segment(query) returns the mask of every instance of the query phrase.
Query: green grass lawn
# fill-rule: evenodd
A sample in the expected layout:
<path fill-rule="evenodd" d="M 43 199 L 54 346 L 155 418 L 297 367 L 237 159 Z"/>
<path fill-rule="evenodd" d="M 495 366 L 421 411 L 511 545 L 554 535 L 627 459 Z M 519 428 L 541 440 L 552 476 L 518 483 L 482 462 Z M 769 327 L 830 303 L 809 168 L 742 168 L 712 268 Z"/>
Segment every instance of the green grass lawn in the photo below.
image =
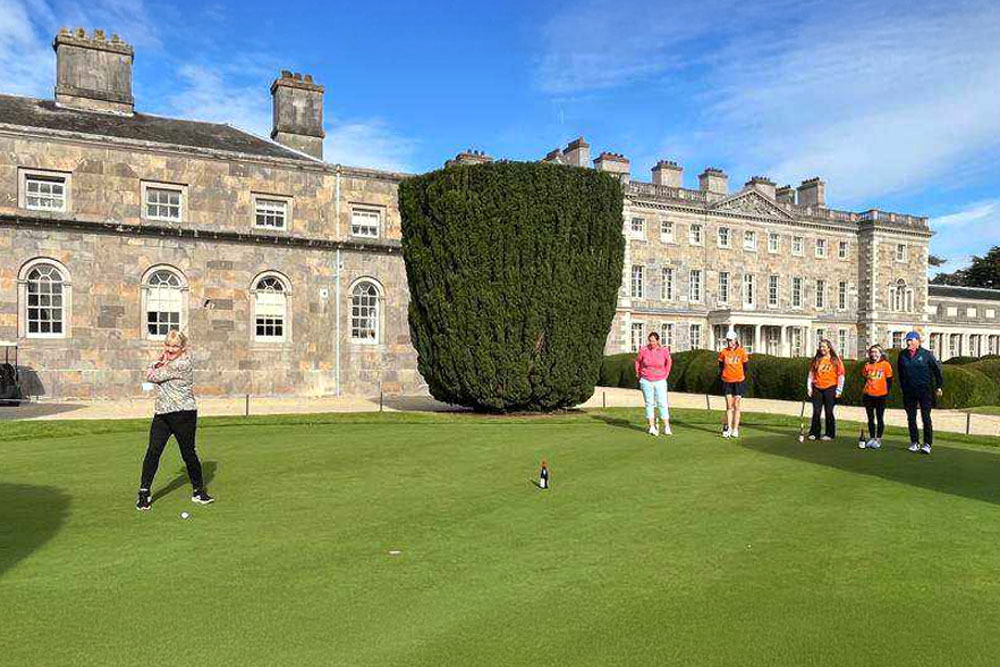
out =
<path fill-rule="evenodd" d="M 145 423 L 0 423 L 0 664 L 353 665 L 995 665 L 1000 647 L 1000 451 L 987 439 L 942 435 L 930 458 L 908 453 L 900 436 L 879 452 L 856 449 L 857 428 L 844 427 L 839 443 L 796 443 L 797 419 L 751 416 L 739 444 L 718 438 L 716 414 L 677 411 L 674 436 L 654 439 L 639 429 L 640 410 L 611 410 L 551 417 L 517 418 L 408 414 L 204 420 L 198 444 L 217 504 L 192 506 L 176 446 L 171 442 L 162 462 L 151 513 L 133 510 Z M 542 458 L 552 463 L 552 489 L 540 492 L 532 483 Z"/>

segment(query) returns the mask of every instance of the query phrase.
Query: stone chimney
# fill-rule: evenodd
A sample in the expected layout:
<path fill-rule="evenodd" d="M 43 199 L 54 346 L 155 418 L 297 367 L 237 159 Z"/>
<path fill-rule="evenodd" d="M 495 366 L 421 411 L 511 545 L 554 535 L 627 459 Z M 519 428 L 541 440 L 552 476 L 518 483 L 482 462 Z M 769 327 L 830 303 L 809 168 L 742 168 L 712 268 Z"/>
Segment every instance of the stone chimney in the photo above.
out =
<path fill-rule="evenodd" d="M 325 134 L 323 127 L 323 101 L 324 87 L 315 83 L 309 74 L 304 75 L 283 70 L 280 77 L 273 82 L 271 89 L 273 100 L 273 128 L 270 137 L 279 143 L 322 160 L 323 154 L 323 141 Z"/>
<path fill-rule="evenodd" d="M 103 30 L 95 30 L 89 38 L 82 27 L 71 32 L 64 27 L 55 37 L 53 45 L 56 54 L 57 70 L 55 93 L 55 101 L 58 106 L 83 110 L 129 115 L 134 114 L 134 99 L 132 95 L 132 67 L 134 56 L 133 47 L 121 40 L 116 33 L 107 39 Z"/>
<path fill-rule="evenodd" d="M 772 200 L 776 200 L 776 186 L 775 182 L 764 176 L 753 176 L 745 185 L 746 188 L 755 190 L 761 194 Z"/>
<path fill-rule="evenodd" d="M 798 195 L 798 206 L 826 208 L 825 195 L 825 183 L 818 177 L 803 181 L 797 189 Z"/>
<path fill-rule="evenodd" d="M 590 145 L 585 141 L 583 137 L 580 137 L 569 143 L 563 153 L 563 162 L 569 165 L 581 167 L 590 167 L 591 162 L 590 157 Z"/>
<path fill-rule="evenodd" d="M 458 153 L 456 157 L 445 162 L 445 167 L 450 167 L 460 165 L 467 165 L 484 164 L 492 162 L 493 158 L 480 150 L 475 150 L 471 149 Z"/>
<path fill-rule="evenodd" d="M 660 160 L 652 169 L 652 182 L 657 185 L 667 186 L 677 188 L 682 188 L 683 168 L 679 166 L 676 162 L 665 160 Z"/>
<path fill-rule="evenodd" d="M 605 151 L 600 154 L 594 161 L 594 166 L 597 170 L 619 175 L 623 175 L 626 179 L 630 173 L 630 161 L 624 155 Z"/>
<path fill-rule="evenodd" d="M 796 204 L 795 189 L 789 184 L 777 189 L 775 194 L 775 198 L 778 203 L 789 204 Z"/>
<path fill-rule="evenodd" d="M 703 173 L 699 175 L 699 182 L 700 190 L 707 193 L 726 195 L 728 194 L 728 176 L 721 169 L 709 167 Z"/>

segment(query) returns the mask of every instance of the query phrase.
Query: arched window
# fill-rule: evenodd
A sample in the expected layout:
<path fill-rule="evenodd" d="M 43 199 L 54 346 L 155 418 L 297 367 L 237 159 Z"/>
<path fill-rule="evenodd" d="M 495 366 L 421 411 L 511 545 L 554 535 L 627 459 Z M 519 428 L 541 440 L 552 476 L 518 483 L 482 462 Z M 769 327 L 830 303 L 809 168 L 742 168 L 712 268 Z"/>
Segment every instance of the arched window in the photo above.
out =
<path fill-rule="evenodd" d="M 182 274 L 174 268 L 166 266 L 154 266 L 147 271 L 142 280 L 143 323 L 146 339 L 161 340 L 172 330 L 182 330 L 186 324 L 186 283 Z"/>
<path fill-rule="evenodd" d="M 912 311 L 913 305 L 913 295 L 912 290 L 907 288 L 906 282 L 900 278 L 891 289 L 891 302 L 892 310 L 898 312 L 908 312 Z"/>
<path fill-rule="evenodd" d="M 351 341 L 360 343 L 375 344 L 380 341 L 380 315 L 381 291 L 377 283 L 369 279 L 361 279 L 351 287 L 351 312 L 350 319 Z"/>
<path fill-rule="evenodd" d="M 27 336 L 32 337 L 64 337 L 66 316 L 65 287 L 65 279 L 59 268 L 53 263 L 37 263 L 28 270 L 26 276 L 26 312 Z"/>
<path fill-rule="evenodd" d="M 261 342 L 283 342 L 289 339 L 288 302 L 290 291 L 287 279 L 276 273 L 272 272 L 256 277 L 251 292 L 253 296 L 254 326 L 254 340 Z"/>

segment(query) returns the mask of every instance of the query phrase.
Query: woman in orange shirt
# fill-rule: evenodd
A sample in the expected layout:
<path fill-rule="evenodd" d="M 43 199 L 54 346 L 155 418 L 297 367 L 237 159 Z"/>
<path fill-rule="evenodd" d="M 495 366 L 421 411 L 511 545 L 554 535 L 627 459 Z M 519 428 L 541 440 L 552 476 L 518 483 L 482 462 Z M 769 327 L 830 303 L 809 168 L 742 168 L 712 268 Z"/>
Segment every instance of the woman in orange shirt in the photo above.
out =
<path fill-rule="evenodd" d="M 863 368 L 863 376 L 865 380 L 865 385 L 863 395 L 863 404 L 866 410 L 870 440 L 864 443 L 859 443 L 859 447 L 864 447 L 876 449 L 880 447 L 885 426 L 884 417 L 888 395 L 891 389 L 893 374 L 892 366 L 885 358 L 882 349 L 877 345 L 872 345 L 868 351 L 868 361 Z"/>
<path fill-rule="evenodd" d="M 818 438 L 826 441 L 833 440 L 836 435 L 836 423 L 834 415 L 835 402 L 843 392 L 845 371 L 844 365 L 828 339 L 821 339 L 816 354 L 810 367 L 807 383 L 807 394 L 812 398 L 813 410 L 809 439 L 814 441 Z M 821 409 L 825 414 L 825 432 L 821 437 Z"/>
<path fill-rule="evenodd" d="M 741 412 L 740 407 L 741 399 L 745 392 L 746 376 L 746 368 L 748 361 L 748 354 L 737 338 L 735 331 L 730 329 L 726 337 L 726 345 L 718 356 L 718 360 L 723 388 L 723 392 L 726 398 L 726 422 L 723 428 L 722 437 L 727 438 L 738 438 Z"/>

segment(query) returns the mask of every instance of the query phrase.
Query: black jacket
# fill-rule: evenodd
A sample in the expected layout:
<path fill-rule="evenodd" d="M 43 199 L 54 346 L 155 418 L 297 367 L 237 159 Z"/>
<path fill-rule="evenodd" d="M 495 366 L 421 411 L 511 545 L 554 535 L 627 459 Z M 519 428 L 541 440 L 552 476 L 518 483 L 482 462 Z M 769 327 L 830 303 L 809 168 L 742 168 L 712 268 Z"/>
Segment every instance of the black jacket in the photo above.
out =
<path fill-rule="evenodd" d="M 908 349 L 903 349 L 899 355 L 897 365 L 897 374 L 902 392 L 906 395 L 918 395 L 932 392 L 938 388 L 943 387 L 943 376 L 941 364 L 929 349 L 920 347 L 912 357 Z"/>

